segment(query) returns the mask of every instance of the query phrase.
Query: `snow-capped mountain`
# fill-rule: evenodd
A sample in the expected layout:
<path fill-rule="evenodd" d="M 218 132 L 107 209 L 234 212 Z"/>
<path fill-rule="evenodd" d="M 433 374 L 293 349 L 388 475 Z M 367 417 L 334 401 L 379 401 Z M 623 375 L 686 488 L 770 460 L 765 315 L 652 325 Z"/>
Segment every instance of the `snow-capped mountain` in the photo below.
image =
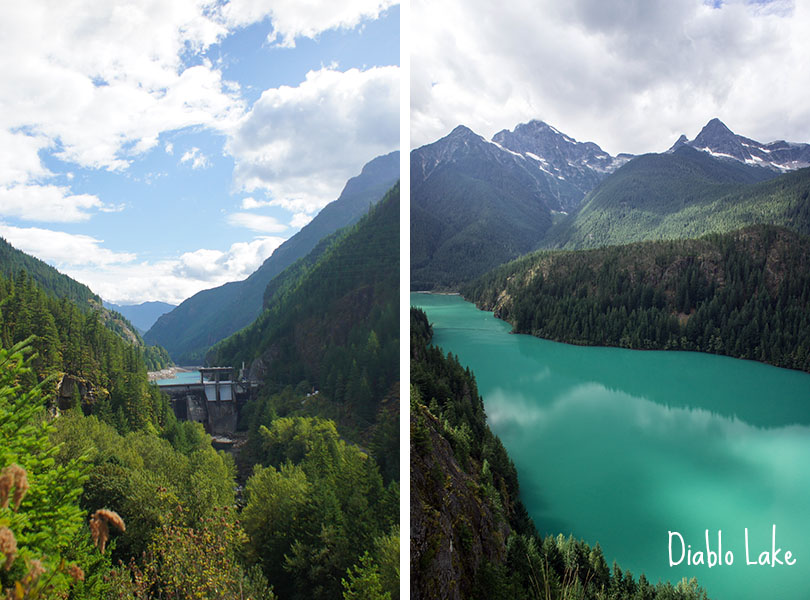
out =
<path fill-rule="evenodd" d="M 765 167 L 778 172 L 786 172 L 810 166 L 810 144 L 788 142 L 781 140 L 765 144 L 736 134 L 718 119 L 715 118 L 708 122 L 694 140 L 690 141 L 682 134 L 668 152 L 672 152 L 680 146 L 687 145 L 721 159 L 734 160 L 755 166 Z"/>
<path fill-rule="evenodd" d="M 505 168 L 522 181 L 535 192 L 543 197 L 543 203 L 555 211 L 567 212 L 577 207 L 584 196 L 604 178 L 633 157 L 625 153 L 614 158 L 592 142 L 579 142 L 541 121 L 533 120 L 524 124 L 519 124 L 513 131 L 501 130 L 489 141 L 461 124 L 446 137 L 412 152 L 412 176 L 417 182 L 426 180 L 437 166 L 446 163 L 463 164 L 476 157 L 474 162 L 482 161 Z"/>
<path fill-rule="evenodd" d="M 458 126 L 449 135 L 411 152 L 411 267 L 413 289 L 449 288 L 478 276 L 489 269 L 535 248 L 554 221 L 576 209 L 590 190 L 627 160 L 630 156 L 612 157 L 594 143 L 580 143 L 542 122 L 533 121 L 516 127 L 514 131 L 501 131 L 489 141 L 464 126 Z"/>
<path fill-rule="evenodd" d="M 501 147 L 519 154 L 533 161 L 541 171 L 561 181 L 567 181 L 584 194 L 591 190 L 605 175 L 611 173 L 633 157 L 625 153 L 614 158 L 593 142 L 578 142 L 555 128 L 542 121 L 533 120 L 527 123 L 517 125 L 513 131 L 503 130 L 494 135 L 492 141 Z"/>

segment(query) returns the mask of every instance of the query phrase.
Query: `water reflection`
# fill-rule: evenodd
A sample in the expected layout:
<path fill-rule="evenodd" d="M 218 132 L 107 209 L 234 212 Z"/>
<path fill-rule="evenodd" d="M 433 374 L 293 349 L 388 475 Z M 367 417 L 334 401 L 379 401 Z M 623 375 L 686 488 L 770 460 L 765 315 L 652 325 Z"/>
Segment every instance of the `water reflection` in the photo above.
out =
<path fill-rule="evenodd" d="M 435 328 L 434 342 L 453 352 L 475 372 L 493 430 L 501 437 L 519 472 L 523 500 L 538 527 L 545 532 L 560 532 L 600 542 L 609 561 L 615 558 L 636 573 L 643 571 L 653 580 L 697 576 L 713 598 L 777 597 L 803 599 L 809 586 L 805 581 L 810 548 L 802 533 L 810 529 L 806 500 L 810 492 L 810 375 L 728 358 L 693 353 L 647 352 L 568 346 L 524 336 L 505 335 L 509 327 L 457 298 L 419 298 Z M 732 549 L 737 561 L 730 567 L 668 567 L 667 531 L 679 531 L 697 550 L 707 531 L 723 530 L 724 550 Z M 778 525 L 780 546 L 791 549 L 799 560 L 797 568 L 775 569 L 745 566 L 744 528 L 759 545 L 767 545 L 773 523 Z"/>

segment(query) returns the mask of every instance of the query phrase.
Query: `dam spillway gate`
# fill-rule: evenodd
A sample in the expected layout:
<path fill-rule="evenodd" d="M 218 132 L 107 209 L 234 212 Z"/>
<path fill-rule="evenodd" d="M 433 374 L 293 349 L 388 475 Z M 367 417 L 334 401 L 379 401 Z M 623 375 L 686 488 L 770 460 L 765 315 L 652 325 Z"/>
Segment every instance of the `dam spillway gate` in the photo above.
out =
<path fill-rule="evenodd" d="M 236 432 L 239 411 L 250 398 L 257 388 L 259 383 L 245 380 L 235 380 L 232 367 L 209 367 L 200 369 L 200 383 L 163 384 L 159 386 L 161 390 L 169 395 L 175 415 L 180 420 L 188 420 L 202 423 L 211 435 L 227 435 Z"/>

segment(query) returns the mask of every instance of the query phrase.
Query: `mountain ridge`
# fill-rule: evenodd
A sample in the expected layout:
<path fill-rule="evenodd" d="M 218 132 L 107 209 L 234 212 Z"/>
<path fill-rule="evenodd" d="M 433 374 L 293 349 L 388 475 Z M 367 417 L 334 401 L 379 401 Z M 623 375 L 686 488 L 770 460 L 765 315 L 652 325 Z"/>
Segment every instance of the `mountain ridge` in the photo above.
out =
<path fill-rule="evenodd" d="M 358 220 L 372 204 L 380 199 L 399 177 L 399 151 L 375 158 L 365 165 L 360 174 L 348 180 L 339 198 L 323 208 L 311 222 L 277 248 L 269 258 L 253 273 L 245 279 L 202 291 L 187 299 L 172 311 L 160 317 L 143 337 L 151 343 L 159 343 L 165 347 L 176 362 L 187 363 L 201 362 L 208 348 L 252 322 L 262 311 L 264 291 L 269 282 L 291 264 L 311 251 L 323 237 Z"/>
<path fill-rule="evenodd" d="M 142 335 L 149 329 L 160 316 L 176 308 L 176 305 L 171 304 L 159 301 L 148 301 L 137 304 L 125 305 L 119 305 L 111 302 L 103 301 L 103 305 L 107 308 L 115 311 L 127 318 L 138 330 Z"/>
<path fill-rule="evenodd" d="M 764 143 L 736 134 L 718 118 L 714 117 L 706 124 L 691 142 L 683 133 L 667 152 L 671 152 L 682 146 L 686 145 L 721 159 L 735 160 L 743 163 L 767 168 L 782 173 L 810 166 L 810 144 L 790 142 L 780 140 Z"/>
<path fill-rule="evenodd" d="M 501 263 L 514 258 L 534 248 L 554 222 L 577 207 L 587 191 L 629 159 L 629 155 L 611 156 L 593 142 L 580 143 L 544 122 L 535 120 L 495 134 L 492 140 L 487 140 L 464 125 L 457 126 L 445 137 L 411 151 L 411 273 L 412 289 L 451 289 Z"/>

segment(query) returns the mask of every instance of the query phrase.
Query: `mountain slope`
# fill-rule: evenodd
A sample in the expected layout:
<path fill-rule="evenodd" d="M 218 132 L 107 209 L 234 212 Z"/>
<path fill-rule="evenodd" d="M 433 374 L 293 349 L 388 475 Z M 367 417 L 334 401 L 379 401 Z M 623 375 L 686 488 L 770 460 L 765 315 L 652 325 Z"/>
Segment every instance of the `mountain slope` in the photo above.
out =
<path fill-rule="evenodd" d="M 269 299 L 268 306 L 255 322 L 213 347 L 208 356 L 208 363 L 230 365 L 249 364 L 252 378 L 263 380 L 269 384 L 296 385 L 305 379 L 357 425 L 373 421 L 380 401 L 398 377 L 399 197 L 397 184 L 363 219 L 332 237 L 327 248 L 319 246 L 316 252 L 320 256 L 301 259 L 281 276 L 285 281 Z"/>
<path fill-rule="evenodd" d="M 715 157 L 767 168 L 781 173 L 802 168 L 810 167 L 810 144 L 786 142 L 782 140 L 771 142 L 766 144 L 735 134 L 719 119 L 715 118 L 708 122 L 694 140 L 690 141 L 683 134 L 670 150 L 670 152 L 685 145 L 709 154 Z"/>
<path fill-rule="evenodd" d="M 24 271 L 45 291 L 58 298 L 66 298 L 86 307 L 91 304 L 100 305 L 102 300 L 85 285 L 78 282 L 42 261 L 15 248 L 1 237 L 0 240 L 0 274 L 8 278 L 14 278 L 20 270 Z"/>
<path fill-rule="evenodd" d="M 533 249 L 558 216 L 577 207 L 587 191 L 628 157 L 613 158 L 593 143 L 579 143 L 541 121 L 518 125 L 513 132 L 501 131 L 490 142 L 461 125 L 444 138 L 411 152 L 411 289 L 452 289 L 493 267 Z"/>
<path fill-rule="evenodd" d="M 339 198 L 325 207 L 310 223 L 276 249 L 260 268 L 246 279 L 199 292 L 179 305 L 176 309 L 160 317 L 144 337 L 150 343 L 158 343 L 164 346 L 177 363 L 200 362 L 209 347 L 252 322 L 261 312 L 264 292 L 269 282 L 291 264 L 311 251 L 323 237 L 358 220 L 399 178 L 399 153 L 395 152 L 374 159 L 365 166 L 359 175 L 349 180 Z"/>
<path fill-rule="evenodd" d="M 134 325 L 123 315 L 104 306 L 100 297 L 88 287 L 64 274 L 42 261 L 15 248 L 0 237 L 0 276 L 12 281 L 17 280 L 21 274 L 30 281 L 21 287 L 26 288 L 32 285 L 52 298 L 68 301 L 85 314 L 95 313 L 95 318 L 108 329 L 127 342 L 140 348 L 144 358 L 150 368 L 161 368 L 171 363 L 163 348 L 147 347 Z"/>
<path fill-rule="evenodd" d="M 550 231 L 543 243 L 543 247 L 585 248 L 647 240 L 698 237 L 710 232 L 726 232 L 757 223 L 787 226 L 799 232 L 807 232 L 810 227 L 810 207 L 807 202 L 810 191 L 810 169 L 804 169 L 782 175 L 770 170 L 733 161 L 720 160 L 685 145 L 671 153 L 638 157 L 607 178 L 586 198 L 580 211 Z"/>
<path fill-rule="evenodd" d="M 142 333 L 146 332 L 156 321 L 159 317 L 173 310 L 176 306 L 168 303 L 156 301 L 152 301 L 134 305 L 117 305 L 112 303 L 104 302 L 104 306 L 109 309 L 117 312 L 126 318 Z"/>

